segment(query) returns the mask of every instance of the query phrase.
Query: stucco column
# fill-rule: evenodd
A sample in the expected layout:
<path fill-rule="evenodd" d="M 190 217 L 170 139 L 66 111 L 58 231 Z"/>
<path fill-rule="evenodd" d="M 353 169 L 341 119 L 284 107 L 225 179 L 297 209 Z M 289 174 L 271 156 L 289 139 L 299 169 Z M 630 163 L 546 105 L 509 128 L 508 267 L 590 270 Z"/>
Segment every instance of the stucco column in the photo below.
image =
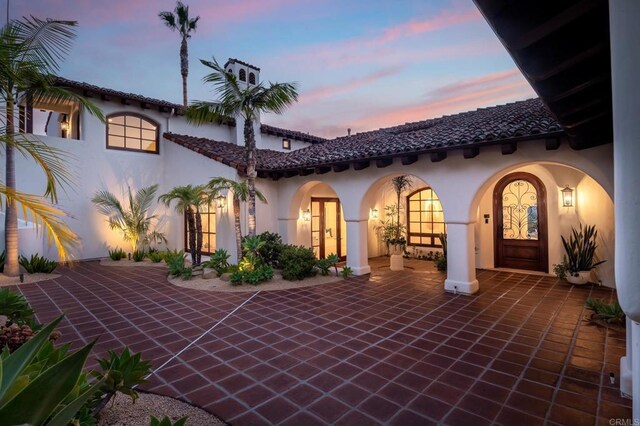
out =
<path fill-rule="evenodd" d="M 631 358 L 631 373 L 633 385 L 633 416 L 635 421 L 640 419 L 640 342 L 640 300 L 640 287 L 637 280 L 640 275 L 640 263 L 636 260 L 640 249 L 640 228 L 637 217 L 640 206 L 640 169 L 638 165 L 640 154 L 640 86 L 637 76 L 637 71 L 640 67 L 640 50 L 637 45 L 640 38 L 640 2 L 636 0 L 617 0 L 609 2 L 613 108 L 614 154 L 615 249 L 615 275 L 619 301 L 626 314 L 632 321 L 632 329 Z"/>
<path fill-rule="evenodd" d="M 473 294 L 477 292 L 479 288 L 479 284 L 476 278 L 475 265 L 475 253 L 474 222 L 469 223 L 455 222 L 447 222 L 447 278 L 445 281 L 445 291 L 467 294 Z"/>
<path fill-rule="evenodd" d="M 298 218 L 278 218 L 278 227 L 279 233 L 282 237 L 285 244 L 297 244 L 298 239 L 297 238 L 297 224 Z"/>
<path fill-rule="evenodd" d="M 347 228 L 347 265 L 351 268 L 354 275 L 362 275 L 370 273 L 371 269 L 368 263 L 367 238 L 368 226 L 368 219 L 362 220 L 346 220 Z"/>
<path fill-rule="evenodd" d="M 620 358 L 620 390 L 622 394 L 630 397 L 632 394 L 632 390 L 633 382 L 632 373 L 633 343 L 633 323 L 635 323 L 628 318 L 626 320 L 626 356 Z"/>

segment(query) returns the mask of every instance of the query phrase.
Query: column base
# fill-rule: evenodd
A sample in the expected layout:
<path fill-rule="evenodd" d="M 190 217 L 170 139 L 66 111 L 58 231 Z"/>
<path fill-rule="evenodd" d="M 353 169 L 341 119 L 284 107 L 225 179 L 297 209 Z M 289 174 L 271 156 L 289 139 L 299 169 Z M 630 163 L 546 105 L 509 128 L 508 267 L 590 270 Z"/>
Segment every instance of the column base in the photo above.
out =
<path fill-rule="evenodd" d="M 475 294 L 479 289 L 479 284 L 478 280 L 474 280 L 470 282 L 465 282 L 457 281 L 446 279 L 444 285 L 445 291 L 450 292 L 468 295 Z"/>
<path fill-rule="evenodd" d="M 371 269 L 369 265 L 362 266 L 358 267 L 353 267 L 355 266 L 347 265 L 351 267 L 353 275 L 356 276 L 364 275 L 369 274 L 371 273 Z"/>
<path fill-rule="evenodd" d="M 620 383 L 620 391 L 622 396 L 628 398 L 632 399 L 632 372 L 629 366 L 630 362 L 628 360 L 626 356 L 620 358 L 620 375 L 619 379 Z"/>

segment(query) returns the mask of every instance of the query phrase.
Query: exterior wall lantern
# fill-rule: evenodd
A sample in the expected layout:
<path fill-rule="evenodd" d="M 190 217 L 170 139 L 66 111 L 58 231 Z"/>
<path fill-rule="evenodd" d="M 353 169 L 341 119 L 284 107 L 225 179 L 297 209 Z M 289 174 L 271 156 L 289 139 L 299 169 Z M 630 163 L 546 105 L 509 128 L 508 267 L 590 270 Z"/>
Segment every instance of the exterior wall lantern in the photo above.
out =
<path fill-rule="evenodd" d="M 563 189 L 561 190 L 562 194 L 562 197 L 563 207 L 573 207 L 573 189 L 571 189 L 568 185 Z"/>
<path fill-rule="evenodd" d="M 284 138 L 282 140 L 282 148 L 288 150 L 292 149 L 291 148 L 291 143 L 290 139 Z"/>
<path fill-rule="evenodd" d="M 61 136 L 65 138 L 69 129 L 69 124 L 68 119 L 66 114 L 63 114 L 62 120 L 60 122 L 60 126 Z"/>
<path fill-rule="evenodd" d="M 370 218 L 373 219 L 378 219 L 379 217 L 379 212 L 377 208 L 372 208 L 370 212 Z"/>
<path fill-rule="evenodd" d="M 302 217 L 305 222 L 309 222 L 311 219 L 311 214 L 310 209 L 303 210 Z"/>
<path fill-rule="evenodd" d="M 226 204 L 226 197 L 223 195 L 221 194 L 215 197 L 216 204 L 216 207 L 221 210 L 225 208 Z"/>

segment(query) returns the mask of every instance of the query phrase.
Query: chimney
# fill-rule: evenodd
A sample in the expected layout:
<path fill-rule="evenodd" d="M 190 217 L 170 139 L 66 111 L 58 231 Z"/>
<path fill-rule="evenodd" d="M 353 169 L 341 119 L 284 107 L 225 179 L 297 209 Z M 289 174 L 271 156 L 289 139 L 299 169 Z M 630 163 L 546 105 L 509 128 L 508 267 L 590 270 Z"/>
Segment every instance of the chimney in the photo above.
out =
<path fill-rule="evenodd" d="M 348 128 L 347 131 L 347 136 L 350 137 L 351 135 L 351 128 Z"/>

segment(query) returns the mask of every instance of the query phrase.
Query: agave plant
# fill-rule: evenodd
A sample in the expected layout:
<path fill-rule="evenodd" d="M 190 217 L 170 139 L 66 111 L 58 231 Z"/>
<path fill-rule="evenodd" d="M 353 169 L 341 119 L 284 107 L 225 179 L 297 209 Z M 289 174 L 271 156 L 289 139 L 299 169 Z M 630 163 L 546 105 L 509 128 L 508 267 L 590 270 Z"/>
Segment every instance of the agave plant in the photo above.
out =
<path fill-rule="evenodd" d="M 125 241 L 129 241 L 132 245 L 134 253 L 140 245 L 143 247 L 153 243 L 167 242 L 164 234 L 152 229 L 152 223 L 157 216 L 150 211 L 158 188 L 158 184 L 142 188 L 134 194 L 129 186 L 128 191 L 128 206 L 126 209 L 115 195 L 108 191 L 98 191 L 91 200 L 96 206 L 99 212 L 106 216 L 111 229 L 119 230 L 122 234 Z"/>
<path fill-rule="evenodd" d="M 572 232 L 568 241 L 563 236 L 561 237 L 567 258 L 568 270 L 571 274 L 575 275 L 580 271 L 590 271 L 607 260 L 595 261 L 595 252 L 597 248 L 596 239 L 597 241 L 597 231 L 594 225 L 583 227 L 581 223 L 579 231 L 572 227 Z"/>
<path fill-rule="evenodd" d="M 31 339 L 10 354 L 5 349 L 0 356 L 0 417 L 2 424 L 15 425 L 27 425 L 66 426 L 92 397 L 105 380 L 101 377 L 92 385 L 88 385 L 82 372 L 86 360 L 95 342 L 88 344 L 76 352 L 67 354 L 66 349 L 56 350 L 49 341 L 50 334 L 63 317 L 61 316 L 45 327 Z"/>
<path fill-rule="evenodd" d="M 617 301 L 611 304 L 606 303 L 603 299 L 595 299 L 590 297 L 586 301 L 586 307 L 593 312 L 591 315 L 591 320 L 597 322 L 602 322 L 606 324 L 615 324 L 624 326 L 626 322 L 625 314 Z"/>

